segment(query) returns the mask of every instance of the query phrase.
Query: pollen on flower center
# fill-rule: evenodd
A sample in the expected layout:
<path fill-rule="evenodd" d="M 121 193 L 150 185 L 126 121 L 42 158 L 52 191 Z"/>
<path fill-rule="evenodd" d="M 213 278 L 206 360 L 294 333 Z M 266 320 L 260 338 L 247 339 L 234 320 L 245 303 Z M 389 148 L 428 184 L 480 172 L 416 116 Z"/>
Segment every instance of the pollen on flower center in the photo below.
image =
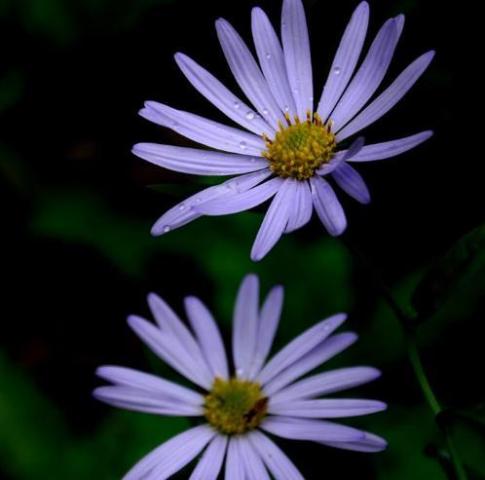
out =
<path fill-rule="evenodd" d="M 205 416 L 208 422 L 217 430 L 222 433 L 227 435 L 244 433 L 257 427 L 267 412 L 268 399 L 264 396 L 259 384 L 254 382 L 234 378 L 227 380 L 216 378 L 213 384 L 212 389 L 205 398 L 204 407 Z"/>
<path fill-rule="evenodd" d="M 317 168 L 331 160 L 336 146 L 335 136 L 331 131 L 329 123 L 324 124 L 317 113 L 312 116 L 308 112 L 306 121 L 302 122 L 295 116 L 295 122 L 291 123 L 289 115 L 286 115 L 288 125 L 279 124 L 280 128 L 272 140 L 265 136 L 266 148 L 262 155 L 270 162 L 270 169 L 277 175 L 283 178 L 294 178 L 298 180 L 306 180 L 312 176 Z"/>

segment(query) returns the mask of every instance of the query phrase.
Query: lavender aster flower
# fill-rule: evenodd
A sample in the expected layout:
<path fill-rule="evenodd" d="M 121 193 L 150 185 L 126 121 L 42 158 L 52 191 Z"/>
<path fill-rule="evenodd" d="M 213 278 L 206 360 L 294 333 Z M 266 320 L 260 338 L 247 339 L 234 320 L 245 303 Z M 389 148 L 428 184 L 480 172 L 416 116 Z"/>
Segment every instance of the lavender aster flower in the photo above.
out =
<path fill-rule="evenodd" d="M 196 389 L 187 388 L 158 377 L 123 367 L 105 366 L 99 368 L 96 374 L 114 384 L 95 389 L 94 396 L 108 404 L 123 408 L 161 415 L 202 417 L 204 422 L 168 440 L 145 457 L 124 476 L 124 480 L 159 480 L 168 478 L 201 454 L 190 480 L 212 480 L 217 478 L 225 463 L 225 480 L 259 479 L 293 480 L 304 479 L 295 466 L 267 434 L 289 439 L 310 441 L 334 447 L 365 452 L 376 452 L 385 448 L 387 442 L 373 434 L 335 423 L 328 419 L 370 414 L 387 408 L 384 403 L 372 400 L 331 398 L 320 398 L 373 380 L 381 374 L 376 369 L 368 367 L 342 368 L 301 378 L 355 342 L 357 336 L 352 332 L 334 333 L 347 317 L 342 313 L 322 321 L 300 335 L 266 362 L 278 326 L 283 300 L 283 289 L 278 286 L 270 291 L 261 308 L 259 304 L 259 284 L 256 276 L 250 274 L 242 282 L 235 304 L 232 341 L 234 373 L 230 369 L 221 335 L 211 314 L 201 301 L 194 297 L 185 298 L 185 308 L 191 329 L 186 326 L 163 300 L 154 294 L 149 295 L 148 302 L 157 326 L 138 316 L 129 317 L 129 325 L 148 347 L 169 365 L 196 385 Z"/>
<path fill-rule="evenodd" d="M 168 169 L 196 175 L 238 175 L 221 185 L 204 190 L 166 212 L 152 227 L 152 235 L 160 235 L 186 224 L 202 215 L 223 215 L 248 210 L 274 197 L 255 240 L 251 254 L 252 260 L 261 260 L 284 234 L 300 228 L 309 222 L 314 209 L 329 233 L 335 237 L 345 230 L 347 223 L 344 211 L 332 187 L 327 180 L 328 176 L 351 197 L 364 204 L 370 202 L 370 194 L 364 180 L 351 164 L 391 158 L 413 148 L 430 137 L 432 132 L 426 131 L 400 139 L 364 146 L 362 137 L 355 139 L 347 147 L 343 146 L 353 136 L 388 112 L 405 95 L 427 68 L 434 55 L 432 50 L 416 59 L 379 95 L 370 102 L 387 72 L 404 25 L 404 15 L 387 20 L 378 32 L 362 62 L 358 65 L 367 31 L 369 12 L 368 4 L 364 1 L 356 8 L 343 35 L 318 104 L 315 105 L 308 29 L 301 0 L 284 0 L 281 25 L 281 43 L 265 13 L 259 7 L 252 10 L 252 32 L 259 65 L 242 38 L 225 19 L 216 20 L 216 29 L 223 51 L 233 75 L 252 106 L 247 104 L 230 91 L 210 73 L 183 53 L 176 53 L 175 59 L 182 72 L 197 90 L 226 115 L 244 129 L 231 127 L 152 101 L 146 103 L 140 114 L 151 121 L 169 128 L 198 143 L 219 150 L 213 151 L 147 143 L 136 144 L 132 151 L 139 157 Z"/>

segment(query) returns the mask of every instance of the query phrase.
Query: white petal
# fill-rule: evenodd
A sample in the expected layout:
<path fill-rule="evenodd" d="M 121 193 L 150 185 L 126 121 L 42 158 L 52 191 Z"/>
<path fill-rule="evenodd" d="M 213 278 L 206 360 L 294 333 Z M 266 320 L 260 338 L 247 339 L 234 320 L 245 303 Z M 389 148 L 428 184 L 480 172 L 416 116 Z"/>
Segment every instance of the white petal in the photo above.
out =
<path fill-rule="evenodd" d="M 268 85 L 253 56 L 240 36 L 228 22 L 223 19 L 219 19 L 216 23 L 217 34 L 227 61 L 236 80 L 248 98 L 263 117 L 276 129 L 278 128 L 278 121 L 284 121 L 284 117 L 275 100 Z M 250 114 L 255 112 L 247 112 Z"/>
<path fill-rule="evenodd" d="M 198 91 L 225 114 L 230 118 L 248 130 L 258 135 L 266 134 L 271 136 L 274 132 L 274 128 L 269 125 L 264 119 L 258 116 L 247 115 L 252 109 L 230 91 L 217 79 L 209 72 L 187 56 L 181 53 L 176 53 L 175 58 L 178 65 L 186 77 Z"/>
<path fill-rule="evenodd" d="M 177 371 L 198 385 L 208 390 L 211 388 L 213 380 L 212 376 L 206 372 L 206 368 L 202 367 L 193 357 L 188 354 L 186 350 L 181 348 L 176 338 L 171 333 L 163 333 L 157 328 L 146 320 L 136 316 L 129 316 L 128 321 L 130 326 L 141 340 L 157 355 Z"/>
<path fill-rule="evenodd" d="M 201 459 L 200 459 L 189 480 L 217 480 L 220 471 L 221 471 L 227 444 L 228 440 L 228 436 L 216 435 L 205 451 Z"/>
<path fill-rule="evenodd" d="M 249 372 L 249 366 L 256 347 L 259 313 L 259 282 L 257 276 L 253 275 L 247 275 L 242 282 L 238 292 L 234 310 L 233 329 L 233 351 L 234 363 L 237 377 L 242 378 L 246 378 Z"/>
<path fill-rule="evenodd" d="M 174 109 L 158 102 L 147 101 L 145 107 L 138 113 L 143 117 L 162 126 L 169 128 L 190 139 L 201 144 L 223 151 L 259 157 L 266 147 L 262 138 L 248 132 L 221 124 L 194 114 Z"/>
<path fill-rule="evenodd" d="M 367 2 L 361 2 L 355 10 L 346 28 L 337 51 L 324 87 L 319 105 L 317 110 L 323 121 L 326 121 L 348 84 L 355 70 L 365 39 L 368 25 L 369 13 L 369 7 Z"/>
<path fill-rule="evenodd" d="M 182 147 L 149 143 L 139 143 L 133 147 L 132 152 L 139 157 L 151 163 L 174 171 L 197 175 L 204 175 L 217 176 L 243 174 L 267 168 L 268 163 L 266 159 L 262 157 L 250 157 L 246 155 L 241 155 L 218 152 Z"/>
<path fill-rule="evenodd" d="M 425 131 L 414 135 L 403 138 L 375 144 L 367 145 L 360 150 L 361 151 L 347 161 L 351 162 L 368 162 L 391 158 L 412 149 L 427 140 L 433 135 L 433 131 Z"/>
<path fill-rule="evenodd" d="M 374 41 L 371 46 L 367 55 L 359 69 L 353 78 L 331 116 L 333 131 L 338 132 L 367 102 L 379 86 L 387 71 L 391 61 L 398 39 L 398 33 L 395 19 L 390 19 L 384 25 L 378 33 Z"/>
<path fill-rule="evenodd" d="M 289 214 L 293 196 L 290 179 L 285 179 L 282 183 L 269 208 L 264 218 L 253 245 L 251 252 L 251 259 L 254 261 L 259 261 L 271 250 L 281 237 L 288 222 Z"/>
<path fill-rule="evenodd" d="M 229 198 L 248 189 L 252 188 L 260 183 L 270 176 L 271 172 L 267 170 L 260 171 L 239 176 L 231 179 L 219 185 L 207 188 L 193 195 L 182 202 L 176 205 L 163 214 L 152 227 L 151 234 L 155 236 L 162 235 L 172 231 L 200 217 L 202 214 L 197 208 L 210 201 L 216 198 Z"/>
<path fill-rule="evenodd" d="M 351 332 L 346 332 L 339 334 L 333 335 L 318 345 L 299 360 L 273 378 L 269 383 L 265 385 L 264 390 L 269 398 L 298 378 L 316 368 L 331 358 L 344 350 L 357 340 L 357 335 Z"/>
<path fill-rule="evenodd" d="M 435 51 L 425 53 L 405 69 L 391 85 L 342 130 L 338 132 L 337 140 L 341 141 L 347 138 L 373 123 L 384 115 L 397 104 L 412 87 L 428 67 L 434 56 Z"/>
<path fill-rule="evenodd" d="M 332 177 L 342 190 L 343 190 L 350 196 L 362 204 L 367 204 L 371 201 L 370 193 L 366 184 L 361 175 L 352 167 L 348 163 L 344 162 L 332 172 Z"/>
<path fill-rule="evenodd" d="M 161 397 L 162 398 L 166 397 L 194 406 L 201 406 L 204 401 L 203 396 L 192 390 L 157 376 L 128 368 L 113 366 L 102 366 L 95 371 L 98 376 L 115 384 L 141 390 Z"/>
<path fill-rule="evenodd" d="M 269 476 L 262 460 L 258 452 L 254 448 L 247 438 L 248 437 L 244 437 L 240 439 L 240 448 L 241 456 L 243 460 L 247 479 L 270 480 Z"/>
<path fill-rule="evenodd" d="M 318 216 L 330 235 L 337 236 L 343 233 L 347 226 L 347 222 L 345 213 L 335 193 L 329 183 L 320 177 L 315 176 L 310 179 L 314 206 Z"/>
<path fill-rule="evenodd" d="M 272 289 L 268 295 L 264 303 L 260 313 L 260 317 L 256 349 L 250 369 L 249 378 L 254 379 L 259 373 L 270 351 L 279 322 L 283 303 L 283 287 L 277 286 Z"/>
<path fill-rule="evenodd" d="M 229 440 L 229 444 L 227 453 L 225 473 L 225 480 L 245 480 L 245 472 L 243 460 L 241 454 L 239 445 L 240 439 L 238 436 L 232 436 Z"/>
<path fill-rule="evenodd" d="M 281 110 L 288 113 L 292 119 L 296 113 L 296 110 L 288 79 L 283 51 L 279 40 L 265 12 L 259 6 L 252 9 L 252 29 L 253 37 L 259 61 L 265 77 Z"/>
<path fill-rule="evenodd" d="M 271 361 L 266 365 L 256 379 L 263 385 L 267 383 L 279 373 L 290 366 L 310 351 L 327 337 L 344 322 L 346 318 L 346 314 L 338 314 L 320 322 L 312 327 L 308 329 L 293 340 L 270 360 Z"/>
<path fill-rule="evenodd" d="M 275 394 L 271 398 L 272 405 L 275 405 L 301 399 L 310 398 L 337 392 L 346 389 L 352 388 L 372 381 L 379 377 L 380 373 L 377 369 L 369 367 L 353 367 L 351 368 L 345 368 L 334 370 L 311 376 L 291 385 Z"/>
<path fill-rule="evenodd" d="M 263 460 L 269 470 L 276 480 L 304 480 L 302 475 L 291 461 L 281 450 L 276 444 L 265 435 L 258 431 L 253 431 L 248 434 L 248 438 Z"/>
<path fill-rule="evenodd" d="M 226 353 L 220 332 L 214 319 L 211 313 L 203 303 L 197 297 L 186 297 L 185 302 L 186 312 L 206 360 L 211 369 L 212 373 L 215 377 L 228 378 L 229 374 Z"/>
<path fill-rule="evenodd" d="M 200 452 L 215 435 L 215 432 L 208 425 L 201 425 L 186 431 L 178 435 L 167 441 L 153 451 L 134 466 L 123 478 L 123 480 L 139 480 L 144 479 L 147 474 L 156 478 L 167 478 L 181 469 L 200 453 Z"/>
<path fill-rule="evenodd" d="M 300 119 L 305 119 L 308 112 L 313 113 L 313 87 L 312 70 L 309 37 L 304 9 L 301 0 L 284 0 L 283 4 L 281 30 L 283 47 L 286 66 L 289 82 L 295 102 L 297 113 Z"/>
<path fill-rule="evenodd" d="M 311 192 L 308 181 L 302 181 L 292 180 L 294 192 L 293 197 L 294 199 L 290 209 L 289 219 L 285 231 L 287 233 L 297 230 L 307 224 L 311 218 L 313 210 L 313 204 Z"/>

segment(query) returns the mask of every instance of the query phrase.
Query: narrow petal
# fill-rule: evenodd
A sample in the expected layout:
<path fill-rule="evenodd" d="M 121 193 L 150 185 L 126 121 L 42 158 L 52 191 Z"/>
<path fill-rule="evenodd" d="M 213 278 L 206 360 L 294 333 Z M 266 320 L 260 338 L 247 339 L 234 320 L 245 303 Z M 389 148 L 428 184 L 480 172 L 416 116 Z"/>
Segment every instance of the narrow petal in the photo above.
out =
<path fill-rule="evenodd" d="M 167 169 L 188 174 L 217 176 L 241 174 L 261 170 L 268 167 L 267 160 L 262 157 L 250 157 L 246 155 L 231 154 L 174 146 L 149 143 L 139 143 L 134 146 L 132 150 L 133 154 L 149 162 Z"/>
<path fill-rule="evenodd" d="M 214 431 L 206 425 L 201 425 L 186 431 L 178 435 L 167 441 L 150 453 L 134 466 L 123 478 L 123 480 L 139 480 L 145 478 L 146 475 L 152 474 L 158 478 L 167 478 L 181 469 L 196 457 L 215 435 Z"/>
<path fill-rule="evenodd" d="M 163 235 L 192 221 L 203 215 L 196 208 L 216 198 L 227 198 L 251 188 L 257 185 L 271 175 L 271 171 L 265 170 L 243 175 L 229 180 L 219 185 L 207 188 L 199 192 L 173 207 L 160 217 L 152 227 L 151 234 L 155 236 Z"/>
<path fill-rule="evenodd" d="M 262 138 L 248 132 L 221 124 L 191 113 L 174 109 L 158 102 L 147 101 L 145 107 L 138 113 L 143 117 L 159 125 L 169 128 L 190 139 L 201 144 L 223 151 L 252 156 L 260 156 L 265 149 L 265 144 Z"/>
<path fill-rule="evenodd" d="M 272 197 L 280 189 L 284 181 L 278 177 L 272 179 L 253 188 L 239 193 L 237 192 L 231 195 L 218 198 L 205 202 L 195 208 L 204 215 L 214 216 L 231 214 L 249 210 L 263 203 Z"/>
<path fill-rule="evenodd" d="M 274 407 L 270 404 L 268 412 L 274 415 L 278 415 L 295 417 L 318 418 L 336 418 L 360 416 L 375 413 L 386 409 L 386 404 L 382 402 L 372 400 L 350 399 L 319 399 L 317 400 L 307 400 L 293 401 L 280 404 Z"/>
<path fill-rule="evenodd" d="M 328 175 L 328 174 L 333 172 L 337 168 L 344 162 L 348 161 L 360 152 L 364 146 L 365 142 L 364 137 L 359 137 L 353 141 L 353 142 L 347 150 L 340 151 L 336 152 L 330 161 L 318 169 L 316 170 L 316 174 L 322 176 Z"/>
<path fill-rule="evenodd" d="M 365 437 L 364 432 L 350 427 L 322 420 L 298 419 L 288 417 L 268 416 L 261 425 L 261 429 L 280 437 L 295 440 L 302 440 L 318 442 L 348 442 L 359 441 Z"/>
<path fill-rule="evenodd" d="M 399 139 L 381 143 L 364 146 L 355 156 L 348 160 L 350 162 L 367 162 L 380 160 L 390 158 L 401 154 L 412 149 L 427 140 L 433 135 L 433 131 L 425 131 L 414 135 Z"/>
<path fill-rule="evenodd" d="M 338 132 L 367 102 L 378 88 L 388 69 L 398 40 L 398 35 L 395 19 L 389 19 L 380 30 L 371 46 L 367 55 L 362 64 L 331 115 L 331 119 L 333 127 L 333 131 Z"/>
<path fill-rule="evenodd" d="M 217 480 L 219 474 L 222 468 L 222 466 L 228 441 L 228 436 L 216 435 L 205 451 L 189 479 L 190 480 Z"/>
<path fill-rule="evenodd" d="M 241 456 L 243 460 L 247 479 L 270 480 L 270 478 L 263 462 L 259 454 L 252 445 L 246 437 L 240 439 L 240 446 Z"/>
<path fill-rule="evenodd" d="M 355 10 L 346 28 L 337 51 L 324 87 L 317 111 L 323 120 L 326 121 L 348 84 L 355 70 L 366 36 L 369 17 L 369 7 L 367 2 L 361 2 Z"/>
<path fill-rule="evenodd" d="M 187 297 L 185 300 L 185 309 L 191 325 L 196 335 L 199 344 L 206 360 L 211 369 L 213 376 L 228 379 L 229 372 L 226 353 L 221 335 L 216 323 L 211 313 L 203 303 L 197 297 Z"/>
<path fill-rule="evenodd" d="M 300 119 L 305 119 L 308 111 L 313 113 L 313 88 L 311 56 L 308 29 L 303 5 L 301 0 L 284 0 L 283 5 L 281 27 L 283 48 L 286 66 L 289 82 L 295 102 L 297 113 Z"/>
<path fill-rule="evenodd" d="M 337 140 L 341 141 L 360 131 L 367 126 L 375 122 L 384 115 L 397 104 L 412 87 L 426 70 L 435 55 L 435 51 L 430 51 L 421 56 L 405 69 L 389 87 L 368 106 L 353 120 L 337 134 Z"/>
<path fill-rule="evenodd" d="M 351 332 L 344 332 L 346 333 L 337 334 L 330 337 L 322 342 L 296 362 L 276 376 L 268 383 L 264 387 L 265 393 L 270 397 L 295 380 L 319 366 L 347 348 L 357 340 L 357 335 Z"/>
<path fill-rule="evenodd" d="M 264 385 L 274 378 L 277 374 L 289 367 L 295 362 L 305 355 L 326 338 L 346 320 L 346 314 L 338 314 L 320 322 L 312 327 L 308 329 L 293 340 L 271 359 L 271 360 L 263 369 L 257 378 L 258 382 Z"/>
<path fill-rule="evenodd" d="M 278 129 L 278 121 L 284 121 L 284 117 L 276 102 L 266 81 L 253 56 L 240 36 L 230 24 L 225 19 L 219 19 L 216 23 L 217 34 L 227 61 L 232 72 L 236 80 L 247 97 L 255 107 L 260 114 L 264 118 L 272 125 L 274 129 Z"/>
<path fill-rule="evenodd" d="M 344 368 L 326 372 L 309 377 L 291 385 L 272 396 L 271 401 L 273 406 L 295 400 L 308 399 L 340 391 L 358 386 L 374 380 L 380 376 L 380 372 L 377 369 L 369 367 L 353 367 L 351 368 Z"/>
<path fill-rule="evenodd" d="M 247 377 L 249 370 L 249 366 L 256 347 L 259 310 L 259 281 L 257 276 L 253 275 L 247 275 L 242 282 L 237 295 L 234 311 L 233 320 L 233 336 L 232 340 L 234 365 L 236 370 L 236 375 L 241 378 Z"/>
<path fill-rule="evenodd" d="M 291 118 L 296 114 L 296 110 L 288 79 L 283 51 L 277 35 L 264 11 L 258 7 L 252 9 L 252 33 L 259 61 L 265 77 L 268 83 L 271 87 L 271 91 L 281 110 L 289 114 Z"/>
<path fill-rule="evenodd" d="M 274 128 L 269 125 L 262 117 L 252 114 L 252 109 L 222 84 L 219 80 L 189 57 L 181 53 L 176 53 L 175 58 L 177 64 L 187 78 L 198 91 L 220 110 L 231 119 L 243 127 L 257 135 L 261 135 L 265 134 L 270 135 L 274 133 Z"/>
<path fill-rule="evenodd" d="M 213 379 L 206 371 L 204 367 L 200 368 L 200 366 L 192 356 L 188 355 L 185 349 L 180 348 L 179 344 L 175 337 L 171 334 L 163 333 L 157 328 L 149 322 L 137 316 L 129 316 L 128 321 L 129 325 L 139 338 L 157 355 L 177 371 L 196 384 L 208 390 L 211 388 Z"/>
<path fill-rule="evenodd" d="M 148 295 L 148 303 L 151 311 L 157 323 L 160 327 L 162 331 L 169 331 L 176 339 L 181 350 L 185 351 L 186 356 L 190 358 L 196 363 L 198 368 L 203 374 L 205 378 L 211 378 L 213 377 L 199 345 L 194 338 L 192 334 L 189 330 L 166 302 L 156 294 L 152 293 Z"/>
<path fill-rule="evenodd" d="M 276 480 L 304 480 L 304 478 L 295 466 L 291 461 L 276 444 L 265 435 L 257 430 L 249 433 L 248 438 L 251 443 L 258 452 L 270 472 Z"/>
<path fill-rule="evenodd" d="M 245 472 L 244 465 L 239 446 L 240 438 L 237 436 L 232 436 L 229 440 L 225 469 L 225 480 L 245 480 Z"/>
<path fill-rule="evenodd" d="M 307 224 L 311 218 L 313 210 L 313 205 L 310 187 L 307 181 L 303 181 L 291 180 L 294 191 L 293 196 L 294 200 L 290 208 L 289 219 L 285 231 L 287 233 L 297 230 Z"/>
<path fill-rule="evenodd" d="M 375 435 L 364 431 L 365 437 L 359 441 L 349 442 L 321 442 L 325 444 L 325 445 L 337 448 L 348 450 L 371 453 L 378 452 L 385 450 L 387 446 L 387 442 L 382 438 Z"/>
<path fill-rule="evenodd" d="M 289 213 L 293 198 L 290 181 L 286 178 L 281 184 L 278 191 L 273 200 L 265 216 L 257 235 L 251 251 L 251 259 L 254 261 L 259 261 L 268 253 L 279 240 L 283 233 L 288 221 Z"/>
<path fill-rule="evenodd" d="M 344 162 L 336 168 L 332 173 L 332 177 L 342 190 L 343 190 L 350 196 L 362 204 L 369 204 L 371 199 L 370 193 L 366 184 L 361 175 L 352 167 L 347 163 Z"/>
<path fill-rule="evenodd" d="M 202 406 L 195 406 L 165 397 L 159 398 L 152 392 L 121 386 L 105 386 L 94 389 L 93 396 L 97 399 L 113 406 L 130 410 L 163 415 L 178 416 L 202 416 L 204 412 Z"/>
<path fill-rule="evenodd" d="M 155 394 L 161 398 L 169 398 L 187 404 L 195 406 L 201 406 L 204 401 L 203 396 L 192 390 L 154 375 L 127 368 L 115 366 L 101 366 L 96 371 L 96 375 L 117 385 L 129 387 L 150 393 Z"/>
<path fill-rule="evenodd" d="M 275 286 L 269 293 L 261 309 L 256 349 L 250 369 L 249 378 L 254 379 L 259 373 L 270 351 L 279 322 L 282 310 L 284 290 L 282 286 Z"/>
<path fill-rule="evenodd" d="M 325 180 L 317 176 L 315 176 L 310 179 L 314 206 L 318 216 L 330 235 L 337 236 L 343 233 L 347 226 L 347 222 L 345 214 L 341 205 L 331 186 Z"/>

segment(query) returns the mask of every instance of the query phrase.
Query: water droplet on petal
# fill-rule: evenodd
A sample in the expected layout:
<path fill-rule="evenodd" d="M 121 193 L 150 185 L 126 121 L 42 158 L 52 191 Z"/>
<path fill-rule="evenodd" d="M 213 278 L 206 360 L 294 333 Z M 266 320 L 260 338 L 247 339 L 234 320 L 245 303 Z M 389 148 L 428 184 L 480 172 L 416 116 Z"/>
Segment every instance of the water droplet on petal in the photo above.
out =
<path fill-rule="evenodd" d="M 269 114 L 269 110 L 265 108 L 265 110 L 264 108 L 262 112 L 264 115 L 268 115 Z"/>
<path fill-rule="evenodd" d="M 244 372 L 243 369 L 239 368 L 237 369 L 236 370 L 236 375 L 237 377 L 241 377 L 242 376 Z"/>
<path fill-rule="evenodd" d="M 236 101 L 234 103 L 234 107 L 235 109 L 239 109 L 240 107 L 240 103 Z"/>
<path fill-rule="evenodd" d="M 246 113 L 246 119 L 249 120 L 253 120 L 255 117 L 255 113 L 251 111 L 250 111 Z"/>
<path fill-rule="evenodd" d="M 284 107 L 284 111 L 286 112 L 290 112 L 288 111 L 290 110 L 288 105 L 285 105 Z"/>
<path fill-rule="evenodd" d="M 169 225 L 165 225 L 162 230 L 163 230 L 164 233 L 167 233 L 171 231 L 171 227 Z"/>
<path fill-rule="evenodd" d="M 239 145 L 241 149 L 242 150 L 246 150 L 247 146 L 246 142 L 245 141 L 241 141 L 239 144 Z"/>
<path fill-rule="evenodd" d="M 266 53 L 266 57 L 268 60 L 271 59 L 272 56 L 271 53 L 267 52 L 269 53 Z"/>
<path fill-rule="evenodd" d="M 202 201 L 202 199 L 200 198 L 198 198 L 194 201 L 198 204 L 200 204 Z"/>
<path fill-rule="evenodd" d="M 341 71 L 341 68 L 337 66 L 333 68 L 333 73 L 336 75 L 340 75 Z"/>
<path fill-rule="evenodd" d="M 186 209 L 186 205 L 183 203 L 179 205 L 179 209 L 180 211 L 184 211 Z"/>

